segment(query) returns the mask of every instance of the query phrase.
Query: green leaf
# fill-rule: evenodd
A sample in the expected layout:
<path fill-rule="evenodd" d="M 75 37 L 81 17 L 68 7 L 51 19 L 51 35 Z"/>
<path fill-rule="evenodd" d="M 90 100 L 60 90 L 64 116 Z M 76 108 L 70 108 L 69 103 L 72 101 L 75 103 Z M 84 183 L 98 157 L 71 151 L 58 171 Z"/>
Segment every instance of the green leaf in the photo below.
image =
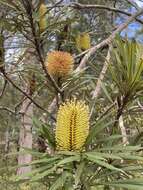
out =
<path fill-rule="evenodd" d="M 109 117 L 108 113 L 106 116 L 99 121 L 96 122 L 98 123 L 94 124 L 96 125 L 91 128 L 93 129 L 91 129 L 86 141 L 86 143 L 87 145 L 91 143 L 92 139 L 96 137 L 96 135 L 107 127 L 112 126 L 112 125 L 114 122 L 115 121 L 111 121 L 105 124 L 106 123 L 102 123 L 103 120 L 106 120 L 104 119 Z"/>
<path fill-rule="evenodd" d="M 5 0 L 0 0 L 0 4 L 1 3 L 6 6 L 16 11 L 17 9 L 19 12 L 19 8 L 14 2 L 8 1 L 8 2 Z"/>
<path fill-rule="evenodd" d="M 94 162 L 99 165 L 111 170 L 115 170 L 120 172 L 124 172 L 124 171 L 120 169 L 113 166 L 114 165 L 109 164 L 106 162 L 99 160 L 94 156 L 90 154 L 85 154 L 87 155 L 87 159 L 93 162 Z"/>
<path fill-rule="evenodd" d="M 33 117 L 33 122 L 36 127 L 37 127 L 38 131 L 38 134 L 39 132 L 41 136 L 42 134 L 42 137 L 46 138 L 44 139 L 48 141 L 48 145 L 52 147 L 53 148 L 55 148 L 56 144 L 55 142 L 55 138 L 52 127 L 49 125 L 47 125 L 38 120 L 37 118 Z"/>
<path fill-rule="evenodd" d="M 113 103 L 113 101 L 106 87 L 102 81 L 101 83 L 101 87 L 106 96 L 111 103 Z"/>
<path fill-rule="evenodd" d="M 50 158 L 45 158 L 37 160 L 31 162 L 30 165 L 38 164 L 41 163 L 41 164 L 44 163 L 48 164 L 49 163 L 56 161 L 62 157 L 59 156 L 55 156 Z"/>
<path fill-rule="evenodd" d="M 59 188 L 64 186 L 64 184 L 66 181 L 66 179 L 72 174 L 67 173 L 69 172 L 64 171 L 61 175 L 53 184 L 50 188 L 49 190 L 59 190 Z"/>
<path fill-rule="evenodd" d="M 105 158 L 109 159 L 107 158 L 120 160 L 123 158 L 118 155 L 113 154 L 111 153 L 112 154 L 107 153 L 103 153 L 97 152 L 92 151 L 92 152 L 87 153 L 89 154 L 97 157 L 100 156 L 101 158 Z"/>
<path fill-rule="evenodd" d="M 77 168 L 75 175 L 75 185 L 78 185 L 79 181 L 80 183 L 80 178 L 83 172 L 85 166 L 85 162 L 81 162 Z"/>
<path fill-rule="evenodd" d="M 54 148 L 56 147 L 55 139 L 54 135 L 51 131 L 51 130 L 50 126 L 46 125 L 43 124 L 42 127 L 41 132 L 42 134 L 48 142 L 49 145 Z"/>
<path fill-rule="evenodd" d="M 84 155 L 88 157 L 93 157 L 95 159 L 107 161 L 106 160 L 104 157 L 97 155 L 92 152 L 86 152 Z"/>
<path fill-rule="evenodd" d="M 120 156 L 124 159 L 134 160 L 143 161 L 143 157 L 135 155 L 132 155 L 128 153 L 118 153 L 119 157 Z"/>
<path fill-rule="evenodd" d="M 59 162 L 56 166 L 62 165 L 75 161 L 80 161 L 80 155 L 74 155 L 76 156 L 72 156 L 65 158 Z"/>
<path fill-rule="evenodd" d="M 48 156 L 47 153 L 42 153 L 36 150 L 27 148 L 24 147 L 22 151 L 19 152 L 19 154 L 27 154 L 28 153 L 34 155 L 32 156 L 41 157 Z"/>
<path fill-rule="evenodd" d="M 135 185 L 140 184 L 142 184 L 143 186 L 143 178 L 136 178 L 132 179 L 128 179 L 122 180 L 118 180 L 118 182 L 123 183 L 130 183 Z"/>
<path fill-rule="evenodd" d="M 128 190 L 143 190 L 143 185 L 134 185 L 126 184 L 122 184 L 118 183 L 120 184 L 109 184 L 114 187 L 126 188 Z"/>
<path fill-rule="evenodd" d="M 120 135 L 113 135 L 99 139 L 96 140 L 97 143 L 106 142 L 114 140 L 118 140 L 122 138 L 124 136 Z"/>
<path fill-rule="evenodd" d="M 59 151 L 57 152 L 56 153 L 56 154 L 63 155 L 71 156 L 76 155 L 80 155 L 76 152 L 70 151 Z"/>
<path fill-rule="evenodd" d="M 111 147 L 98 148 L 98 150 L 108 150 L 119 151 L 123 151 L 121 152 L 126 151 L 133 151 L 142 150 L 142 147 L 138 146 L 126 146 L 119 145 Z"/>
<path fill-rule="evenodd" d="M 13 180 L 18 181 L 24 179 L 26 176 L 26 178 L 29 177 L 27 178 L 31 177 L 32 180 L 33 178 L 33 176 L 37 174 L 39 172 L 45 173 L 44 172 L 42 172 L 46 170 L 47 172 L 47 168 L 48 169 L 52 166 L 47 165 L 46 166 L 42 166 L 36 169 L 35 169 L 30 172 L 28 172 L 19 176 L 15 176 L 14 175 Z"/>
<path fill-rule="evenodd" d="M 51 167 L 50 169 L 38 174 L 33 177 L 33 175 L 30 181 L 32 182 L 37 181 L 44 178 L 44 177 L 50 175 L 48 174 L 52 174 L 55 170 L 56 171 L 55 165 L 52 169 Z"/>

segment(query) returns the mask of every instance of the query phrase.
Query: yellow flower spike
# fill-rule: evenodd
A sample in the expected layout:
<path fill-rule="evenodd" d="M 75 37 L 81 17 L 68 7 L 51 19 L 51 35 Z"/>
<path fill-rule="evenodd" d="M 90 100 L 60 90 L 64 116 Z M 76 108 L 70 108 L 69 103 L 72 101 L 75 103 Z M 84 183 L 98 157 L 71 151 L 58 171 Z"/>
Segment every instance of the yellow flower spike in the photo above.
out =
<path fill-rule="evenodd" d="M 82 146 L 83 147 L 89 132 L 89 110 L 88 108 L 83 101 L 78 101 L 74 100 L 72 101 L 68 101 L 62 105 L 60 106 L 57 117 L 57 122 L 55 138 L 56 137 L 57 150 L 77 151 L 82 150 Z"/>
<path fill-rule="evenodd" d="M 83 51 L 89 49 L 91 46 L 90 37 L 88 33 L 82 33 L 78 35 L 76 39 L 76 44 L 77 48 Z"/>
<path fill-rule="evenodd" d="M 46 15 L 47 10 L 46 6 L 43 1 L 41 1 L 39 9 L 39 19 L 40 17 L 39 23 L 40 33 L 41 33 L 45 30 L 47 26 Z"/>
<path fill-rule="evenodd" d="M 52 51 L 54 52 L 50 52 L 47 57 L 45 63 L 48 71 L 50 75 L 59 77 L 63 77 L 68 75 L 73 69 L 73 66 L 74 60 L 70 53 L 66 52 L 58 51 Z"/>

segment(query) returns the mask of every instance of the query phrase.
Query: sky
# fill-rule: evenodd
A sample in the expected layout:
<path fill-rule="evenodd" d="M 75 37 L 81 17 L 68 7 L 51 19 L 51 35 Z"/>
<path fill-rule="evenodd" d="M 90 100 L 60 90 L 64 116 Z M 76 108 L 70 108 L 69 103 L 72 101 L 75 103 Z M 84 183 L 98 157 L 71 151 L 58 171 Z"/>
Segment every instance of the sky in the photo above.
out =
<path fill-rule="evenodd" d="M 143 2 L 142 2 L 139 0 L 132 0 L 137 3 L 138 6 L 142 7 L 143 6 Z"/>
<path fill-rule="evenodd" d="M 127 37 L 131 39 L 136 38 L 136 40 L 142 43 L 143 43 L 143 34 L 142 34 L 143 32 L 141 32 L 140 36 L 139 33 L 136 37 L 137 32 L 138 32 L 143 30 L 143 27 L 137 22 L 132 22 L 126 29 L 121 32 L 121 35 L 124 36 L 129 36 Z M 143 1 L 139 0 L 131 0 L 134 2 L 140 7 L 143 7 Z M 124 22 L 125 19 L 123 18 L 118 18 L 116 21 L 117 24 L 119 24 L 123 22 Z M 134 8 L 127 10 L 132 13 L 136 11 L 136 9 Z M 139 17 L 143 19 L 143 16 Z"/>

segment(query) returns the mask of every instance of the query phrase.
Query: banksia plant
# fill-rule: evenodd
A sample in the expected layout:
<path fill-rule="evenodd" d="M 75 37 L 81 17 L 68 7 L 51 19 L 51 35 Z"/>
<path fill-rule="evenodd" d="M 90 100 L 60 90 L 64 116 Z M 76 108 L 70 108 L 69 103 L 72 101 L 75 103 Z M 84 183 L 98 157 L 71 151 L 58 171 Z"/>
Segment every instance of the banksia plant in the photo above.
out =
<path fill-rule="evenodd" d="M 58 51 L 52 51 L 54 52 L 50 52 L 47 56 L 45 63 L 49 74 L 53 76 L 60 77 L 64 77 L 70 74 L 70 73 L 73 69 L 73 66 L 74 60 L 70 53 L 66 52 Z"/>
<path fill-rule="evenodd" d="M 44 1 L 42 1 L 40 2 L 39 13 L 39 17 L 40 21 L 39 19 L 39 25 L 40 33 L 41 33 L 45 30 L 47 26 L 46 15 L 47 9 L 45 3 L 44 5 Z"/>
<path fill-rule="evenodd" d="M 77 49 L 84 51 L 85 50 L 89 49 L 91 46 L 90 37 L 88 33 L 82 33 L 78 35 L 76 39 L 76 45 Z"/>
<path fill-rule="evenodd" d="M 89 110 L 88 108 L 83 101 L 78 101 L 74 100 L 72 101 L 68 101 L 62 105 L 60 106 L 57 117 L 56 136 L 57 151 L 58 150 L 77 151 L 83 150 L 82 149 L 83 147 L 89 132 Z"/>

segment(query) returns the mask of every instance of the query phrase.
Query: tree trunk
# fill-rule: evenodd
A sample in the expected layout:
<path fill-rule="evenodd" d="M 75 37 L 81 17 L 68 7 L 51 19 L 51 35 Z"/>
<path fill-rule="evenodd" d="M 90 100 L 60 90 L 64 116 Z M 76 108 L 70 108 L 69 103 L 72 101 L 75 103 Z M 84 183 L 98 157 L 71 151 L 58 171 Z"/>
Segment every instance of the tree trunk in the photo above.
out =
<path fill-rule="evenodd" d="M 8 152 L 9 154 L 9 128 L 7 128 L 5 134 L 5 149 L 4 147 L 6 155 Z"/>
<path fill-rule="evenodd" d="M 20 134 L 19 137 L 19 151 L 23 150 L 25 148 L 32 149 L 32 125 L 33 109 L 33 105 L 30 100 L 26 98 L 23 102 L 21 110 L 22 117 L 21 118 Z M 29 164 L 32 160 L 32 155 L 30 154 L 20 154 L 18 157 L 18 165 L 25 164 Z M 31 166 L 23 166 L 25 167 L 20 167 L 17 172 L 18 176 L 19 175 L 25 174 L 31 171 Z"/>

